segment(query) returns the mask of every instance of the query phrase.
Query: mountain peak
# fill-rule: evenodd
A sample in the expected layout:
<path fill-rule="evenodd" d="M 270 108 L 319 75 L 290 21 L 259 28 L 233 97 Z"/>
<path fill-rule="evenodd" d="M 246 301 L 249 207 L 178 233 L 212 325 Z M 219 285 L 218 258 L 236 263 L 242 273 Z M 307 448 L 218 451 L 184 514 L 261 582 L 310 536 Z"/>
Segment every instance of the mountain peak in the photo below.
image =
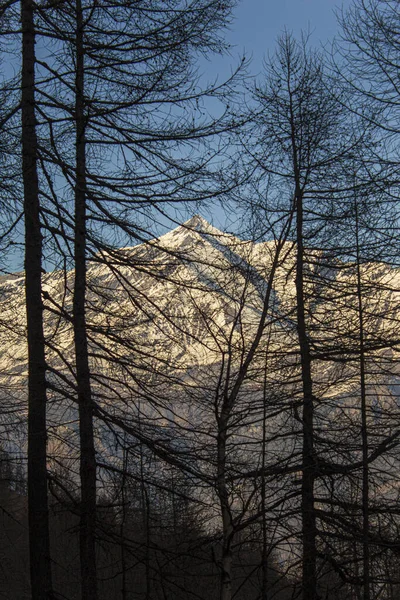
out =
<path fill-rule="evenodd" d="M 184 227 L 190 229 L 201 230 L 201 231 L 209 229 L 211 227 L 210 223 L 206 220 L 200 215 L 196 214 L 193 216 L 188 220 L 181 225 Z"/>

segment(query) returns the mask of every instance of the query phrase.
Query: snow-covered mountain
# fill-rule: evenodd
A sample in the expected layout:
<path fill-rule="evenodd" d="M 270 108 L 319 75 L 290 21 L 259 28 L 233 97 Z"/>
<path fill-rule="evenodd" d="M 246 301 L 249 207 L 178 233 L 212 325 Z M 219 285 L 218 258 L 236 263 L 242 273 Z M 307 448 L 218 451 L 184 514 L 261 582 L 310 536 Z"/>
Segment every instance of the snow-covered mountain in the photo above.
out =
<path fill-rule="evenodd" d="M 122 421 L 150 444 L 155 438 L 178 453 L 185 447 L 185 456 L 205 477 L 214 449 L 216 420 L 225 398 L 235 395 L 230 414 L 232 463 L 254 463 L 259 448 L 261 419 L 269 415 L 269 437 L 276 439 L 270 447 L 269 463 L 284 462 L 298 464 L 301 393 L 295 306 L 295 248 L 290 241 L 280 247 L 276 241 L 253 243 L 219 231 L 197 215 L 185 223 L 155 240 L 132 247 L 97 254 L 88 264 L 87 318 L 93 393 L 98 410 L 109 416 L 116 428 Z M 350 448 L 353 434 L 359 430 L 359 314 L 356 269 L 352 263 L 328 263 L 321 252 L 310 252 L 306 285 L 309 329 L 313 355 L 317 427 L 333 441 L 340 436 Z M 373 263 L 362 265 L 364 323 L 371 419 L 372 423 L 397 406 L 398 375 L 397 356 L 400 274 L 386 265 Z M 73 273 L 57 271 L 43 277 L 49 389 L 49 455 L 69 444 L 71 456 L 77 429 L 73 341 L 71 325 Z M 25 332 L 24 278 L 22 273 L 0 280 L 0 378 L 3 427 L 10 437 L 25 436 L 27 363 Z M 107 429 L 110 423 L 98 426 L 98 452 L 108 459 L 116 452 Z M 388 435 L 394 426 L 386 417 L 375 442 Z M 348 429 L 344 431 L 338 416 L 348 419 Z M 355 455 L 360 451 L 353 445 Z"/>
<path fill-rule="evenodd" d="M 296 325 L 295 246 L 291 241 L 253 243 L 219 231 L 198 216 L 160 237 L 133 247 L 99 252 L 88 262 L 87 321 L 95 425 L 98 490 L 117 490 L 122 463 L 134 504 L 138 485 L 145 488 L 155 510 L 162 509 L 160 495 L 173 503 L 177 480 L 208 532 L 221 532 L 222 480 L 236 535 L 256 533 L 263 517 L 268 531 L 268 541 L 283 567 L 297 576 L 301 557 L 301 498 L 303 437 L 301 369 Z M 307 326 L 312 355 L 316 476 L 314 489 L 319 543 L 327 543 L 333 556 L 336 550 L 362 556 L 358 535 L 362 522 L 361 369 L 360 317 L 362 313 L 365 380 L 367 401 L 369 512 L 372 541 L 383 533 L 395 546 L 398 534 L 400 410 L 400 272 L 380 262 L 361 264 L 359 275 L 356 264 L 327 256 L 319 250 L 306 250 L 305 279 Z M 79 488 L 79 431 L 72 328 L 73 272 L 56 271 L 42 276 L 48 374 L 48 469 L 67 490 Z M 0 439 L 9 451 L 24 452 L 26 447 L 27 362 L 24 275 L 19 273 L 0 279 Z"/>

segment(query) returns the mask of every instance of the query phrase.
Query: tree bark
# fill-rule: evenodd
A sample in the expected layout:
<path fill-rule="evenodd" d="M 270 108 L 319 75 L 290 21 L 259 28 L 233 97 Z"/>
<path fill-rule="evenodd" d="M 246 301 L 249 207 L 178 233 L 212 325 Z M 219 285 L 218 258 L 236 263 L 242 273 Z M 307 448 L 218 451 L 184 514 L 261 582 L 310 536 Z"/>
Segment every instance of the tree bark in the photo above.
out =
<path fill-rule="evenodd" d="M 303 392 L 302 432 L 303 438 L 302 463 L 302 484 L 301 507 L 303 554 L 302 582 L 303 594 L 303 600 L 314 600 L 318 599 L 317 590 L 316 565 L 316 523 L 314 499 L 315 466 L 314 447 L 314 404 L 312 382 L 310 347 L 307 332 L 305 313 L 304 280 L 303 216 L 303 198 L 299 189 L 296 194 L 297 218 L 297 249 L 296 272 L 296 296 L 297 328 L 300 351 L 301 373 Z"/>
<path fill-rule="evenodd" d="M 96 460 L 94 442 L 93 413 L 85 311 L 86 289 L 86 157 L 84 82 L 83 14 L 81 0 L 76 1 L 76 92 L 75 105 L 76 135 L 76 173 L 75 196 L 75 240 L 74 247 L 75 273 L 73 307 L 73 317 L 79 414 L 80 440 L 80 469 L 81 491 L 80 539 L 81 589 L 82 600 L 97 600 L 96 552 L 95 543 L 96 513 Z"/>
<path fill-rule="evenodd" d="M 316 521 L 314 497 L 314 486 L 316 472 L 314 450 L 314 403 L 311 364 L 311 355 L 306 322 L 304 283 L 304 236 L 303 223 L 304 219 L 303 190 L 301 186 L 300 167 L 298 157 L 294 117 L 291 105 L 291 135 L 295 189 L 296 229 L 296 278 L 295 276 L 297 330 L 300 352 L 301 373 L 303 400 L 302 423 L 302 437 L 303 441 L 302 456 L 302 476 L 301 509 L 303 554 L 302 575 L 302 593 L 303 600 L 317 600 L 318 596 L 317 591 L 316 561 L 317 556 L 316 547 Z"/>
<path fill-rule="evenodd" d="M 226 448 L 228 421 L 227 411 L 223 407 L 218 424 L 217 449 L 217 490 L 220 504 L 222 521 L 222 553 L 220 565 L 220 600 L 232 600 L 232 551 L 231 546 L 233 530 L 228 491 L 226 481 Z"/>
<path fill-rule="evenodd" d="M 359 324 L 360 375 L 361 407 L 361 428 L 362 450 L 362 460 L 363 464 L 362 473 L 362 507 L 363 529 L 362 536 L 363 558 L 363 600 L 370 600 L 370 568 L 369 545 L 369 481 L 368 458 L 368 432 L 367 415 L 366 392 L 365 351 L 364 314 L 362 292 L 362 283 L 360 261 L 359 225 L 357 200 L 355 200 L 356 234 L 357 285 L 358 314 Z"/>
<path fill-rule="evenodd" d="M 28 507 L 31 592 L 33 600 L 48 600 L 53 597 L 50 552 L 46 453 L 47 432 L 46 427 L 46 367 L 41 276 L 42 270 L 42 241 L 40 213 L 39 186 L 37 168 L 37 143 L 35 109 L 35 43 L 34 6 L 32 0 L 21 0 L 22 42 L 22 86 L 21 105 L 22 127 L 22 158 L 25 229 L 25 282 L 28 352 Z"/>

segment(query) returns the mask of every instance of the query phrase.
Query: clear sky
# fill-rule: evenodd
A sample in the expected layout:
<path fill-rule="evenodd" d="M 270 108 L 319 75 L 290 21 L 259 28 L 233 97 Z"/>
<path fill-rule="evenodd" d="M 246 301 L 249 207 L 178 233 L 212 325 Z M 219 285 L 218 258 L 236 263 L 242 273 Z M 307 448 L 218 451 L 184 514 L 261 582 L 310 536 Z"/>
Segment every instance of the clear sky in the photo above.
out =
<path fill-rule="evenodd" d="M 248 55 L 253 55 L 252 68 L 252 73 L 257 74 L 261 69 L 263 56 L 268 52 L 273 52 L 276 39 L 285 28 L 298 36 L 302 30 L 309 30 L 312 34 L 311 40 L 314 46 L 328 42 L 338 31 L 337 21 L 335 15 L 335 10 L 345 9 L 351 5 L 351 0 L 240 0 L 234 12 L 234 20 L 228 33 L 227 38 L 234 47 L 232 51 L 236 56 L 244 51 Z"/>
<path fill-rule="evenodd" d="M 231 46 L 231 56 L 222 58 L 215 57 L 210 61 L 202 62 L 200 69 L 207 79 L 214 79 L 217 75 L 221 81 L 228 77 L 231 70 L 238 64 L 239 58 L 245 53 L 248 58 L 252 58 L 250 66 L 250 73 L 256 75 L 262 72 L 262 62 L 265 55 L 274 51 L 276 39 L 282 33 L 285 28 L 298 36 L 302 30 L 311 32 L 311 43 L 316 46 L 328 43 L 338 31 L 337 22 L 334 11 L 348 8 L 352 4 L 352 0 L 239 0 L 237 6 L 234 11 L 232 24 L 226 34 L 226 38 Z M 226 223 L 226 216 L 219 206 L 209 211 L 201 211 L 204 217 L 212 221 L 218 227 L 223 228 Z M 233 214 L 230 219 L 231 226 L 227 223 L 228 229 L 234 224 L 235 218 Z M 14 270 L 23 266 L 14 264 Z M 188 214 L 181 218 L 187 218 L 192 215 Z M 172 226 L 169 222 L 167 228 Z"/>
<path fill-rule="evenodd" d="M 233 14 L 233 21 L 225 35 L 225 37 L 231 46 L 231 56 L 225 57 L 215 57 L 210 61 L 202 62 L 202 70 L 205 76 L 212 79 L 218 75 L 222 81 L 238 63 L 244 53 L 247 58 L 251 58 L 250 71 L 251 75 L 259 75 L 262 71 L 263 58 L 269 53 L 273 53 L 276 40 L 285 28 L 296 36 L 300 36 L 301 31 L 311 31 L 311 44 L 316 47 L 327 44 L 338 32 L 338 25 L 335 13 L 347 8 L 352 4 L 352 0 L 239 0 Z"/>
<path fill-rule="evenodd" d="M 263 59 L 274 52 L 276 41 L 278 37 L 285 29 L 299 37 L 302 31 L 309 31 L 311 35 L 310 42 L 313 47 L 327 46 L 339 30 L 336 14 L 347 9 L 353 4 L 353 0 L 239 0 L 233 15 L 233 21 L 225 36 L 231 47 L 230 56 L 220 57 L 214 57 L 209 61 L 202 61 L 200 69 L 206 79 L 211 80 L 217 77 L 222 81 L 227 78 L 232 70 L 237 64 L 244 53 L 250 61 L 249 74 L 257 76 L 261 74 L 263 69 Z M 212 221 L 215 226 L 223 228 L 235 229 L 235 216 L 231 214 L 228 220 L 220 207 L 216 206 L 208 212 L 201 211 L 204 217 Z"/>

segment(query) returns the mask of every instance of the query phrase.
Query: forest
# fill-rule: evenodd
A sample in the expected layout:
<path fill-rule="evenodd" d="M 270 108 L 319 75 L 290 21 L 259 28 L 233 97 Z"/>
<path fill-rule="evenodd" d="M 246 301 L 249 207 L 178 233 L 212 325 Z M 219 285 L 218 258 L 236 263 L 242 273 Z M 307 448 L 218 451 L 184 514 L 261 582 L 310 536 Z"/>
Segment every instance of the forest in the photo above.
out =
<path fill-rule="evenodd" d="M 299 38 L 284 30 L 257 78 L 249 74 L 250 61 L 244 56 L 226 79 L 203 77 L 200 65 L 230 51 L 225 34 L 232 21 L 236 0 L 0 0 L 0 600 L 400 600 L 400 148 L 400 7 L 397 0 L 355 0 L 337 13 L 338 37 L 321 48 L 306 31 Z M 218 229 L 201 216 L 217 211 L 226 215 L 226 227 Z"/>

